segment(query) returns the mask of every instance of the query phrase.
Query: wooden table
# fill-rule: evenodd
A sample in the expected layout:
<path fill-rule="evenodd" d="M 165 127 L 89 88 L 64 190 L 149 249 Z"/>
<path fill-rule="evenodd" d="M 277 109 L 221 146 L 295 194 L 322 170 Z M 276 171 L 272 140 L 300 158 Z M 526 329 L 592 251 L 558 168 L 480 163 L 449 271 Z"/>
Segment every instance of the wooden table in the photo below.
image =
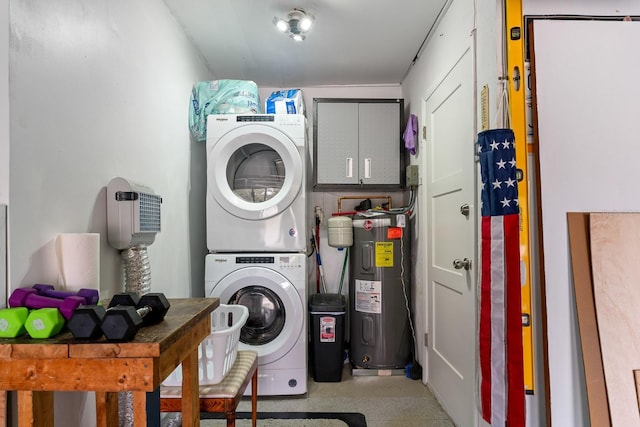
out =
<path fill-rule="evenodd" d="M 131 391 L 133 396 L 134 422 L 135 427 L 147 425 L 146 404 L 146 393 L 154 391 L 167 376 L 181 363 L 183 376 L 182 403 L 182 421 L 184 426 L 199 426 L 198 363 L 198 347 L 201 341 L 210 334 L 210 314 L 219 304 L 218 298 L 194 298 L 190 299 L 170 299 L 171 307 L 163 321 L 155 325 L 141 328 L 133 341 L 121 343 L 108 342 L 103 339 L 88 342 L 77 340 L 68 332 L 47 340 L 36 340 L 25 337 L 14 339 L 0 339 L 0 390 L 17 390 L 18 426 L 53 426 L 53 391 L 96 391 L 97 427 L 118 426 L 117 392 Z"/>

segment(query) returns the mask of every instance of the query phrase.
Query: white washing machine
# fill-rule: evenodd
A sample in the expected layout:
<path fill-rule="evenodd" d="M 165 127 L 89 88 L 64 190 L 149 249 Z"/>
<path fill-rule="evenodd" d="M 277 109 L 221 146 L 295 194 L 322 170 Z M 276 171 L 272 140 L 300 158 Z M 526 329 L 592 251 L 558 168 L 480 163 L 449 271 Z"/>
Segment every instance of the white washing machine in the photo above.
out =
<path fill-rule="evenodd" d="M 256 350 L 259 356 L 258 383 L 258 394 L 263 396 L 272 395 L 299 395 L 307 392 L 307 260 L 305 254 L 263 253 L 239 253 L 235 254 L 208 254 L 205 259 L 205 296 L 219 298 L 222 304 L 241 304 L 249 307 L 249 318 L 241 332 L 239 348 Z M 246 394 L 250 394 L 251 387 L 247 387 Z"/>
<path fill-rule="evenodd" d="M 207 246 L 210 252 L 305 252 L 307 247 L 308 195 L 308 156 L 306 121 L 304 115 L 279 114 L 275 115 L 232 115 L 209 115 L 207 123 L 207 194 L 206 199 L 207 223 Z"/>

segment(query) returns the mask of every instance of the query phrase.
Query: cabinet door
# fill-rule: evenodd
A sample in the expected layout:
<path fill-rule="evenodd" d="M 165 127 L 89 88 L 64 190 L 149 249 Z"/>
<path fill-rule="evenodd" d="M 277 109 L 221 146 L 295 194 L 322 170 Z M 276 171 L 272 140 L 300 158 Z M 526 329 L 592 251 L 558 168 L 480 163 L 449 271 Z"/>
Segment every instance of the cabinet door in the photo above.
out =
<path fill-rule="evenodd" d="M 400 184 L 400 157 L 399 138 L 400 120 L 398 111 L 400 106 L 396 103 L 361 103 L 358 110 L 359 160 L 359 184 Z"/>
<path fill-rule="evenodd" d="M 316 161 L 317 179 L 318 184 L 359 184 L 358 167 L 358 103 L 350 103 L 340 102 L 338 103 L 317 103 L 317 116 L 322 119 L 317 120 L 317 140 L 315 141 L 317 153 Z"/>

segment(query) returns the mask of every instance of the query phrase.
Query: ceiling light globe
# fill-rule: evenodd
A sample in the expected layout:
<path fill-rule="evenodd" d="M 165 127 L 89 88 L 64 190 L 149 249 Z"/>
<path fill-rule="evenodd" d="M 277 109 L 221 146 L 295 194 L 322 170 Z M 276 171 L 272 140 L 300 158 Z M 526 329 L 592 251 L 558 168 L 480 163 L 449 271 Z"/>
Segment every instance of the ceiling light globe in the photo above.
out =
<path fill-rule="evenodd" d="M 289 31 L 289 26 L 287 22 L 282 19 L 275 17 L 274 17 L 272 23 L 273 21 L 274 25 L 278 28 L 278 30 L 284 33 Z"/>
<path fill-rule="evenodd" d="M 312 19 L 311 19 L 307 16 L 300 20 L 300 21 L 298 25 L 301 31 L 308 31 L 311 27 L 313 23 Z"/>
<path fill-rule="evenodd" d="M 300 42 L 304 40 L 305 39 L 304 35 L 298 34 L 292 34 L 291 36 L 295 41 Z"/>

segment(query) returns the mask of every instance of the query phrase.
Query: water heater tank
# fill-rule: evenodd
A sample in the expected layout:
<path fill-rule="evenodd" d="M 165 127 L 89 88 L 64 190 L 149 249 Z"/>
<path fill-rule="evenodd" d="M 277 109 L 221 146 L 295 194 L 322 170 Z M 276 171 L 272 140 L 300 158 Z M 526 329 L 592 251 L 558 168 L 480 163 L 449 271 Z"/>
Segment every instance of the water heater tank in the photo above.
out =
<path fill-rule="evenodd" d="M 353 217 L 354 244 L 351 251 L 349 298 L 350 322 L 350 343 L 349 354 L 352 364 L 361 368 L 390 369 L 404 368 L 411 358 L 410 341 L 411 337 L 408 308 L 411 300 L 410 273 L 410 238 L 408 217 L 403 214 L 382 213 L 374 216 L 359 213 Z"/>

